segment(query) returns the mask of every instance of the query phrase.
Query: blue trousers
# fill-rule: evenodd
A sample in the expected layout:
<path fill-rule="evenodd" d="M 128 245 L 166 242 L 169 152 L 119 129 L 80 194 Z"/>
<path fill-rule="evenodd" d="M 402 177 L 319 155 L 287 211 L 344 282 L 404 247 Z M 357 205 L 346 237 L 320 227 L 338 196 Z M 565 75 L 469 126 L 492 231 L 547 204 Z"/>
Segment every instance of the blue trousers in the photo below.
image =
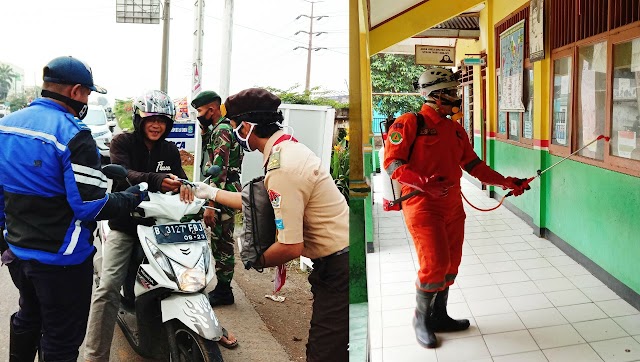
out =
<path fill-rule="evenodd" d="M 15 259 L 7 265 L 14 283 L 19 290 L 19 310 L 13 319 L 13 328 L 18 333 L 25 333 L 40 330 L 42 334 L 39 353 L 45 362 L 59 362 L 76 361 L 78 357 L 78 350 L 82 343 L 85 335 L 92 291 L 93 274 L 92 255 L 81 264 L 70 266 L 59 266 L 43 264 L 36 261 Z"/>

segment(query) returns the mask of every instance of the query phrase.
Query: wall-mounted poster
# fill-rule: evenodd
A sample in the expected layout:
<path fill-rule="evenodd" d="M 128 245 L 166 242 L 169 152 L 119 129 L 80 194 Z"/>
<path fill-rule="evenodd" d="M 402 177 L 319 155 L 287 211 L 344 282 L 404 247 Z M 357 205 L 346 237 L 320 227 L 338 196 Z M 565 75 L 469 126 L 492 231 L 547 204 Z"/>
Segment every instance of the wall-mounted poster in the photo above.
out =
<path fill-rule="evenodd" d="M 534 62 L 543 59 L 545 55 L 544 50 L 544 0 L 531 0 L 530 3 L 529 32 L 529 58 L 530 62 Z"/>
<path fill-rule="evenodd" d="M 415 45 L 415 63 L 421 65 L 430 65 L 450 67 L 454 66 L 455 58 L 455 47 L 443 47 L 423 45 Z"/>
<path fill-rule="evenodd" d="M 525 110 L 522 100 L 523 96 L 524 34 L 524 19 L 517 23 L 500 34 L 500 62 L 502 97 L 499 105 L 500 111 L 511 112 L 524 112 Z"/>

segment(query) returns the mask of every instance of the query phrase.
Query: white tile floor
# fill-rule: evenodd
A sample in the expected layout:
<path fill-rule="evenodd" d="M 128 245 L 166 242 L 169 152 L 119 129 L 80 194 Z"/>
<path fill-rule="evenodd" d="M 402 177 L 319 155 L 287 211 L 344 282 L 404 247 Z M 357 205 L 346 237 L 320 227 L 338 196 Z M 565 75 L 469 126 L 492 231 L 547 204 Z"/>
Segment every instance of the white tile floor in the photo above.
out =
<path fill-rule="evenodd" d="M 640 361 L 640 312 L 620 298 L 595 277 L 547 240 L 536 237 L 529 226 L 504 207 L 492 212 L 478 212 L 464 205 L 467 213 L 465 242 L 461 267 L 456 282 L 450 289 L 448 313 L 457 318 L 469 318 L 472 327 L 462 332 L 437 334 L 442 346 L 431 350 L 422 348 L 417 344 L 411 322 L 415 305 L 415 281 L 418 264 L 414 246 L 400 212 L 382 212 L 380 205 L 381 195 L 376 192 L 374 210 L 375 252 L 367 255 L 371 357 L 371 362 L 451 361 L 537 362 Z M 465 196 L 478 207 L 494 206 L 497 202 L 489 198 L 479 189 L 463 179 L 462 183 Z M 380 190 L 380 179 L 374 178 L 374 191 Z"/>

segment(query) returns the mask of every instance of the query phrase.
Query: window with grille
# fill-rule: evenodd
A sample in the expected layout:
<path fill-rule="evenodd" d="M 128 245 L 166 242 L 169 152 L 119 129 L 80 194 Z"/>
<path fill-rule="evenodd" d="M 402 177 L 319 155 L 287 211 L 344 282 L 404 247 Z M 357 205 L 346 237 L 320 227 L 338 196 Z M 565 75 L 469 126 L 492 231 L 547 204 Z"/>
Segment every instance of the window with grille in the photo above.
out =
<path fill-rule="evenodd" d="M 551 81 L 552 87 L 550 116 L 551 136 L 550 153 L 563 156 L 582 148 L 577 157 L 580 161 L 640 177 L 640 0 L 548 0 L 551 53 Z M 600 134 L 611 138 L 610 142 L 599 141 L 592 143 Z"/>
<path fill-rule="evenodd" d="M 556 49 L 561 48 L 575 42 L 613 30 L 633 23 L 640 20 L 640 1 L 636 0 L 547 0 L 544 5 L 549 8 L 551 48 Z"/>
<path fill-rule="evenodd" d="M 466 132 L 471 144 L 473 145 L 473 116 L 474 112 L 473 91 L 473 79 L 474 77 L 473 66 L 467 66 L 462 68 L 461 76 L 462 98 L 462 110 L 463 114 L 462 125 Z"/>

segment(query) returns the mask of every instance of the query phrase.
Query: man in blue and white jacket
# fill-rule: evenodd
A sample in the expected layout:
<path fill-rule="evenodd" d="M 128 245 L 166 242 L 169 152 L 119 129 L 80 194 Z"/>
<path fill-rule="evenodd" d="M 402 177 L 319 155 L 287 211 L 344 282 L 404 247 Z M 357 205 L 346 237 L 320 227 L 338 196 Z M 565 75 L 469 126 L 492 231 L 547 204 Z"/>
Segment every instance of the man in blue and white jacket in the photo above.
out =
<path fill-rule="evenodd" d="M 33 361 L 37 349 L 42 361 L 76 361 L 85 333 L 92 289 L 93 234 L 98 220 L 108 219 L 130 213 L 141 201 L 145 193 L 135 186 L 123 192 L 106 194 L 107 180 L 100 170 L 100 157 L 89 128 L 81 121 L 86 114 L 88 98 L 91 91 L 106 93 L 104 89 L 94 84 L 91 69 L 79 60 L 69 56 L 52 59 L 43 70 L 42 97 L 32 102 L 29 107 L 11 114 L 0 121 L 0 218 L 2 262 L 8 265 L 11 276 L 20 293 L 20 310 L 10 317 L 10 361 Z"/>

